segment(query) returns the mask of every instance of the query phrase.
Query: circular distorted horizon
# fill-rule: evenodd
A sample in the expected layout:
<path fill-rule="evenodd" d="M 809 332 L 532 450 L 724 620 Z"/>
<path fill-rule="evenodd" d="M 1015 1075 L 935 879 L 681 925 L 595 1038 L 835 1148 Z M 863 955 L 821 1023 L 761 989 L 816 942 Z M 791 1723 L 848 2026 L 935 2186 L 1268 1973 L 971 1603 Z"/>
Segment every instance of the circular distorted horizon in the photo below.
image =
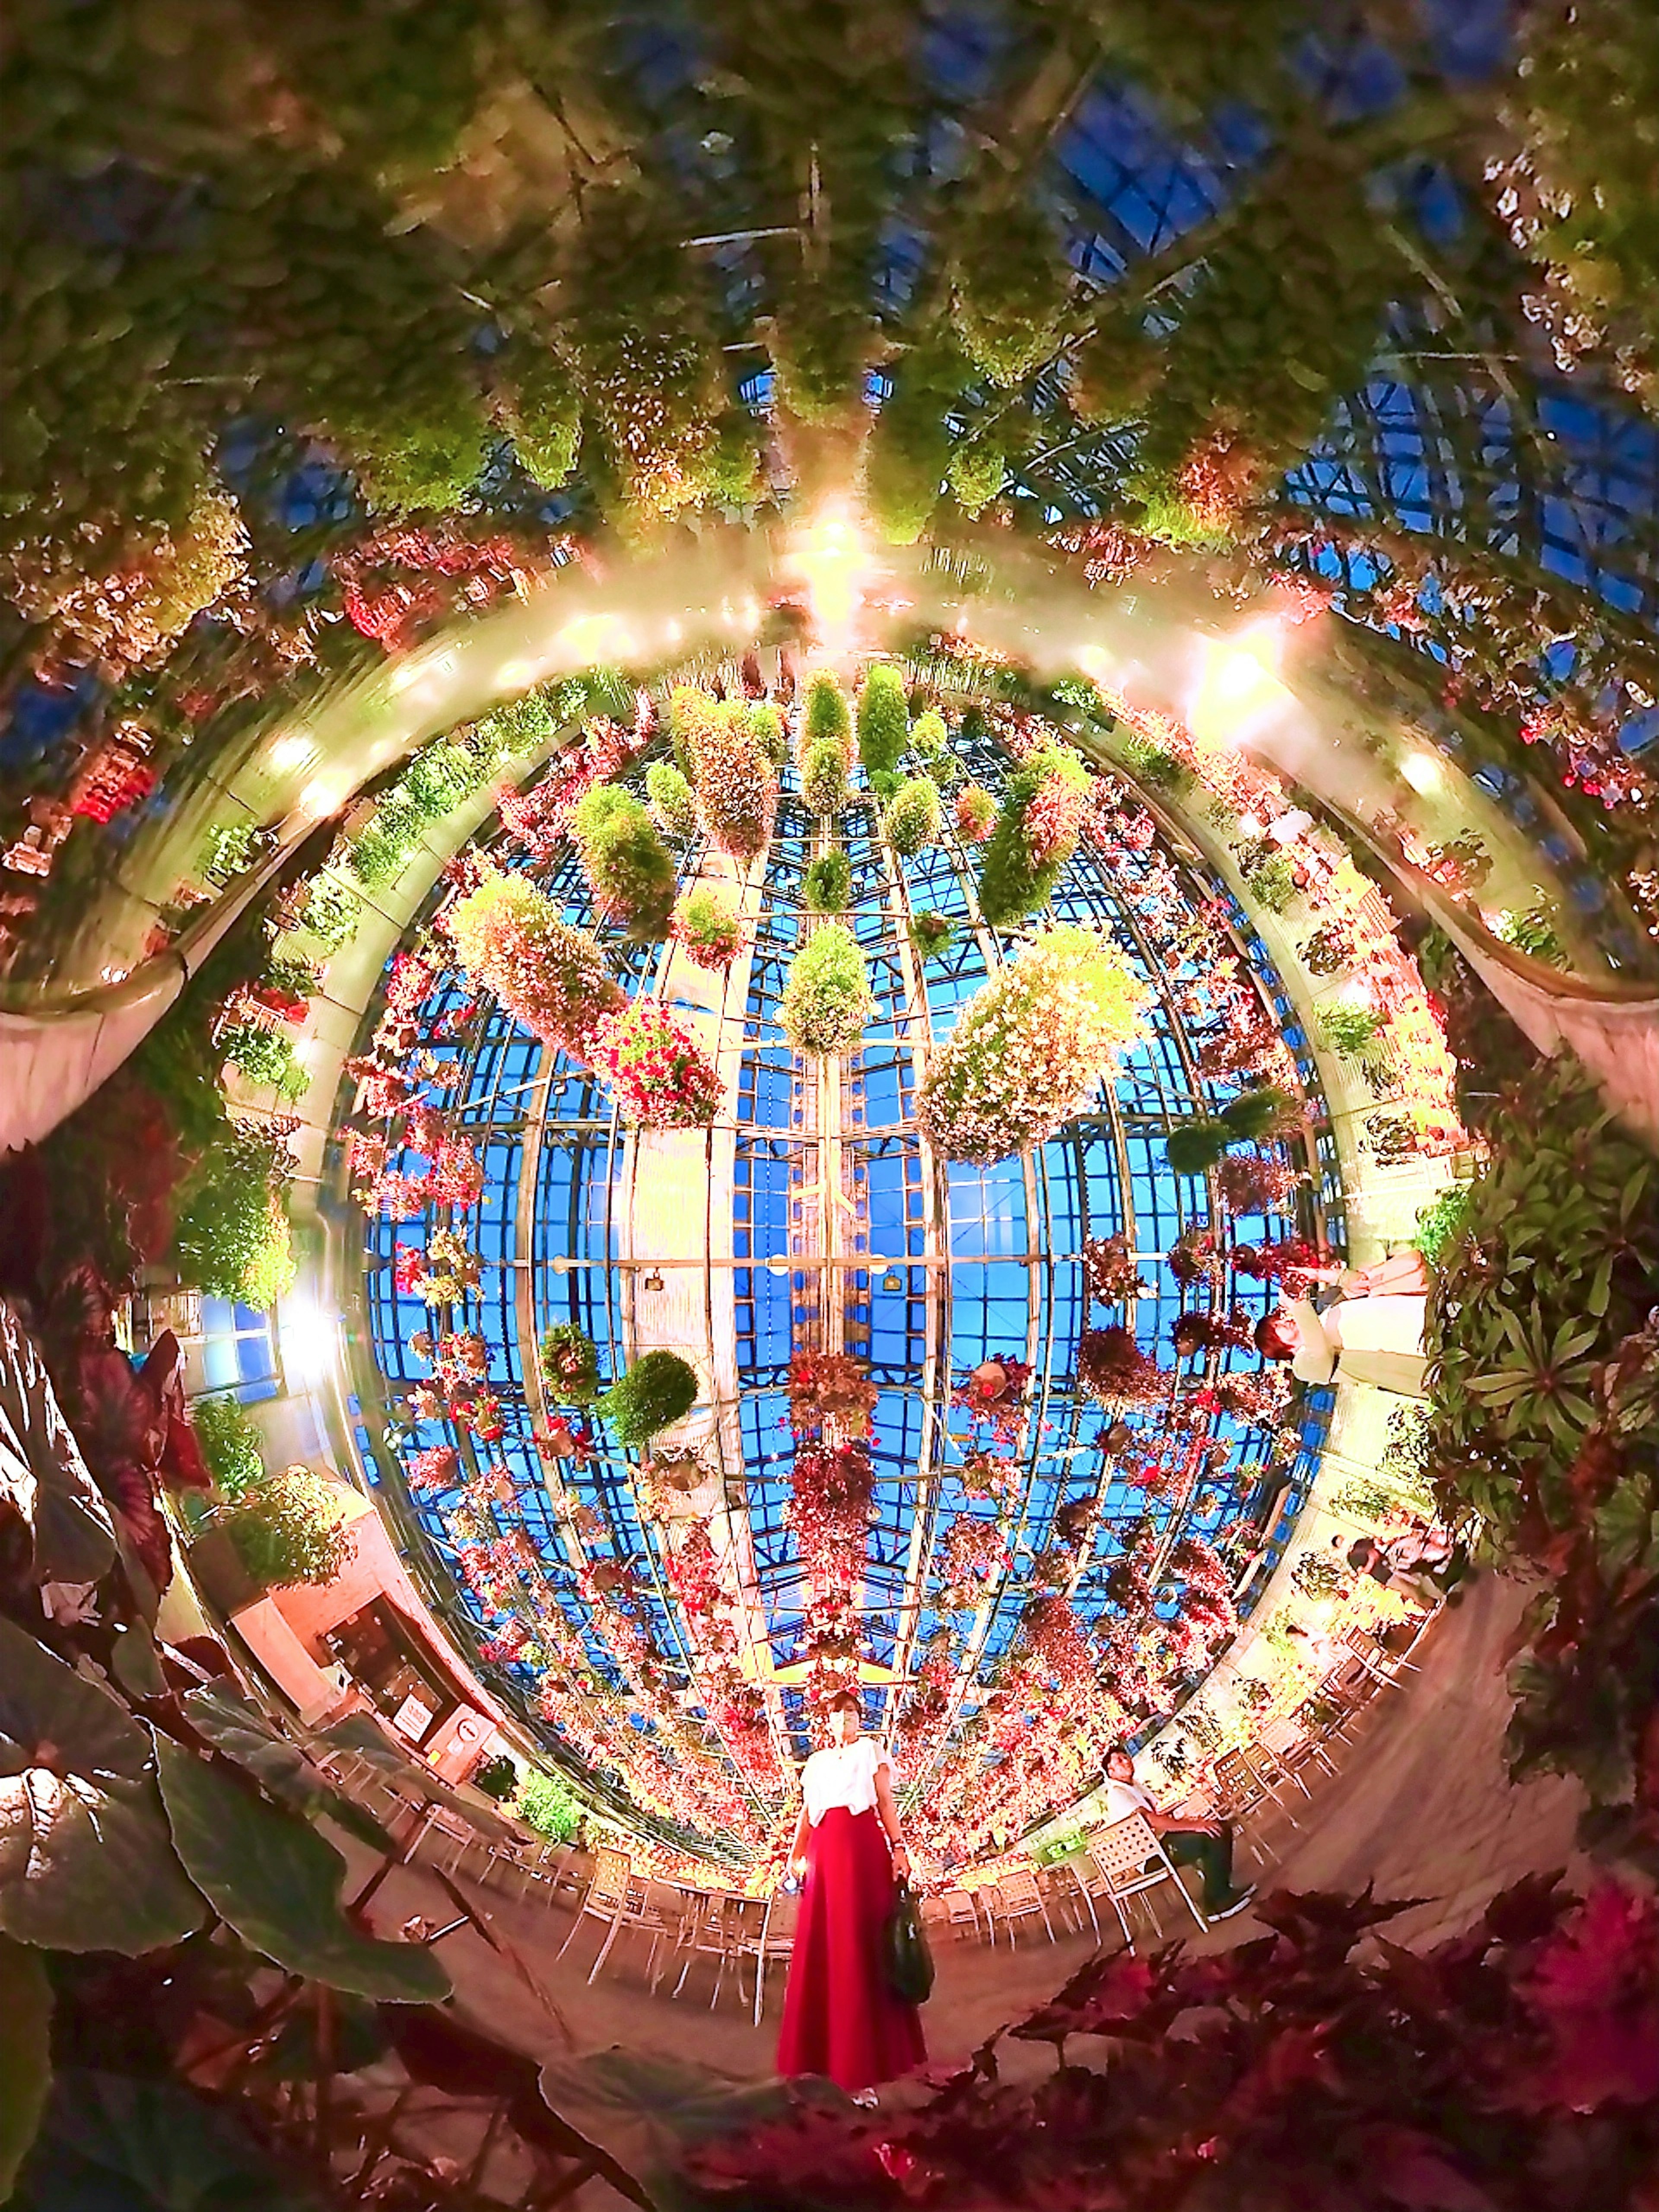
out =
<path fill-rule="evenodd" d="M 780 1850 L 793 1762 L 822 1693 L 856 1683 L 868 1717 L 898 1745 L 919 1842 L 962 1860 L 1061 1813 L 1097 1780 L 1105 1747 L 1182 1707 L 1249 1613 L 1296 1529 L 1332 1401 L 1264 1372 L 1250 1341 L 1273 1271 L 1234 1271 L 1233 1248 L 1277 1252 L 1342 1236 L 1341 1170 L 1309 1038 L 1245 908 L 1182 829 L 1162 728 L 1119 719 L 1088 682 L 1060 686 L 1044 715 L 953 631 L 903 661 L 889 768 L 848 723 L 837 771 L 813 736 L 825 684 L 786 647 L 678 671 L 685 689 L 614 686 L 605 717 L 504 805 L 440 879 L 407 933 L 343 1100 L 355 1180 L 371 1214 L 364 1281 L 375 1376 L 359 1376 L 361 1434 L 388 1510 L 410 1509 L 432 1586 L 489 1678 L 586 1788 L 659 1839 L 764 1872 Z M 609 955 L 635 1006 L 655 1003 L 713 1069 L 713 1103 L 654 1107 L 467 972 L 446 919 L 504 868 Z M 988 1139 L 982 1114 L 963 1134 L 926 1079 L 964 1008 L 1063 938 L 1108 951 L 1133 989 L 1125 1048 L 1072 1078 L 1045 1124 L 1014 1118 Z M 685 702 L 778 692 L 770 818 L 735 836 Z M 588 1408 L 648 1353 L 689 1361 L 694 1408 L 634 1447 Z M 865 1003 L 830 1052 L 792 1013 L 791 968 L 843 934 L 864 977 Z M 668 884 L 644 890 L 593 848 L 592 790 L 632 797 L 672 858 Z M 1168 1139 L 1254 1097 L 1274 1102 L 1249 1146 L 1182 1162 Z M 710 954 L 681 921 L 689 900 L 728 903 L 732 939 Z M 1084 771 L 1078 742 L 1115 731 L 1120 763 Z M 659 893 L 678 900 L 672 933 L 636 910 Z"/>

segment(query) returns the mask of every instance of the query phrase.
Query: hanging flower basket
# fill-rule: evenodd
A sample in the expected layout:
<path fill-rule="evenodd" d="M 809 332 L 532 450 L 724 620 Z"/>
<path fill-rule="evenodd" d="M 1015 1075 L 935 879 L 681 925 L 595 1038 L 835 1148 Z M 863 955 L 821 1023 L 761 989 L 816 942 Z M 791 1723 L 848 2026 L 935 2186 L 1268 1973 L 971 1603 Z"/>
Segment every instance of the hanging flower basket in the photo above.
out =
<path fill-rule="evenodd" d="M 655 1000 L 636 1000 L 602 1018 L 591 1035 L 592 1064 L 613 1084 L 624 1119 L 638 1128 L 661 1129 L 706 1127 L 714 1121 L 723 1094 L 719 1072 L 668 1012 Z"/>

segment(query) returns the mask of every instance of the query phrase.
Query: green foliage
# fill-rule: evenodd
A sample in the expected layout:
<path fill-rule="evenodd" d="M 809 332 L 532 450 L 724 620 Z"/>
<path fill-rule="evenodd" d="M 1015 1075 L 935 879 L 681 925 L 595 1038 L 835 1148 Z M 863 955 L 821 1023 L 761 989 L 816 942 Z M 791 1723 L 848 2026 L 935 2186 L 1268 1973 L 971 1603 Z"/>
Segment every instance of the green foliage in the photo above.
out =
<path fill-rule="evenodd" d="M 674 860 L 659 836 L 645 807 L 619 786 L 600 786 L 586 793 L 572 811 L 569 825 L 599 910 L 636 942 L 659 941 L 667 933 L 678 884 Z"/>
<path fill-rule="evenodd" d="M 1492 933 L 1504 943 L 1552 966 L 1564 969 L 1570 966 L 1570 957 L 1547 913 L 1539 906 L 1521 913 L 1504 909 L 1492 922 Z"/>
<path fill-rule="evenodd" d="M 226 1122 L 180 1190 L 172 1255 L 184 1280 L 207 1294 L 239 1299 L 271 1243 L 273 1209 L 282 1211 L 281 1188 L 287 1159 L 268 1135 L 251 1125 Z"/>
<path fill-rule="evenodd" d="M 983 443 L 963 443 L 951 450 L 946 477 L 956 502 L 971 517 L 975 517 L 1001 490 L 1008 472 L 1005 455 L 1000 448 Z"/>
<path fill-rule="evenodd" d="M 1233 1137 L 1225 1122 L 1211 1118 L 1195 1117 L 1171 1130 L 1165 1139 L 1165 1153 L 1171 1172 L 1184 1176 L 1200 1175 L 1220 1161 Z"/>
<path fill-rule="evenodd" d="M 990 216 L 977 213 L 969 218 L 951 265 L 952 315 L 957 334 L 972 366 L 997 386 L 1017 385 L 1053 354 L 1058 343 L 1071 277 L 1054 226 L 1028 198 L 1019 196 L 1004 199 Z"/>
<path fill-rule="evenodd" d="M 742 946 L 743 931 L 738 915 L 729 901 L 707 885 L 697 885 L 684 893 L 676 905 L 672 933 L 698 965 L 708 968 L 728 966 Z"/>
<path fill-rule="evenodd" d="M 770 325 L 769 342 L 780 407 L 798 422 L 818 428 L 842 420 L 857 404 L 862 366 L 871 342 L 872 323 L 866 306 L 857 297 L 848 299 L 802 275 L 787 291 Z"/>
<path fill-rule="evenodd" d="M 51 2087 L 52 1991 L 44 1963 L 37 1952 L 0 1936 L 0 2203 L 7 2203 L 40 2125 Z"/>
<path fill-rule="evenodd" d="M 471 1778 L 473 1787 L 504 1805 L 514 1797 L 520 1786 L 520 1772 L 515 1761 L 504 1752 L 482 1762 Z"/>
<path fill-rule="evenodd" d="M 805 871 L 803 881 L 803 901 L 808 911 L 816 914 L 839 914 L 846 911 L 851 903 L 852 872 L 850 859 L 844 850 L 836 848 L 815 858 Z"/>
<path fill-rule="evenodd" d="M 572 1841 L 580 1829 L 584 1807 L 561 1777 L 534 1768 L 526 1771 L 520 1783 L 513 1810 L 519 1819 L 547 1839 L 562 1843 Z"/>
<path fill-rule="evenodd" d="M 863 954 L 851 932 L 841 923 L 828 922 L 817 928 L 792 961 L 780 1007 L 780 1018 L 787 1037 L 796 1050 L 810 1055 L 837 1056 L 856 1047 L 874 1012 Z"/>
<path fill-rule="evenodd" d="M 932 911 L 921 911 L 913 915 L 908 932 L 910 943 L 925 960 L 941 955 L 955 937 L 955 926 L 947 916 Z"/>
<path fill-rule="evenodd" d="M 835 677 L 826 670 L 815 672 L 808 685 L 801 731 L 802 760 L 817 744 L 832 741 L 849 763 L 853 754 L 853 728 L 850 709 L 845 695 Z"/>
<path fill-rule="evenodd" d="M 1161 368 L 1161 349 L 1133 313 L 1117 313 L 1097 320 L 1092 332 L 1069 356 L 1068 396 L 1075 415 L 1090 426 L 1109 428 L 1139 416 L 1156 385 Z"/>
<path fill-rule="evenodd" d="M 1275 852 L 1255 864 L 1243 878 L 1246 890 L 1257 903 L 1273 915 L 1284 915 L 1297 894 L 1298 888 L 1291 861 L 1283 854 Z"/>
<path fill-rule="evenodd" d="M 1316 1602 L 1340 1595 L 1347 1587 L 1348 1577 L 1334 1556 L 1309 1550 L 1303 1553 L 1293 1568 L 1291 1577 L 1294 1585 L 1304 1596 Z"/>
<path fill-rule="evenodd" d="M 1524 1495 L 1534 1491 L 1551 1522 L 1565 1519 L 1567 1476 L 1593 1423 L 1595 1370 L 1650 1307 L 1659 1255 L 1658 1163 L 1620 1128 L 1577 1062 L 1568 1056 L 1544 1062 L 1507 1096 L 1487 1125 L 1492 1158 L 1469 1191 L 1466 1212 L 1444 1247 L 1429 1310 L 1431 1468 L 1438 1479 L 1500 1530 L 1513 1522 Z"/>
<path fill-rule="evenodd" d="M 1011 927 L 1038 912 L 1048 902 L 1070 856 L 1070 847 L 1058 849 L 1040 864 L 1033 859 L 1026 821 L 1033 802 L 1052 775 L 1071 783 L 1086 780 L 1086 773 L 1073 754 L 1056 750 L 1034 755 L 1007 775 L 1004 804 L 981 853 L 978 884 L 979 902 L 985 921 L 995 928 Z"/>
<path fill-rule="evenodd" d="M 887 806 L 883 819 L 883 832 L 894 852 L 901 855 L 912 855 L 939 842 L 942 817 L 939 792 L 933 783 L 925 777 L 915 777 L 903 783 Z"/>
<path fill-rule="evenodd" d="M 574 1322 L 551 1326 L 542 1334 L 538 1352 L 539 1367 L 550 1395 L 559 1405 L 588 1406 L 599 1395 L 599 1370 L 598 1350 L 592 1340 Z"/>
<path fill-rule="evenodd" d="M 228 1498 L 235 1499 L 258 1487 L 265 1474 L 258 1429 L 243 1407 L 228 1394 L 198 1400 L 190 1407 L 190 1419 L 205 1461 L 218 1488 Z"/>
<path fill-rule="evenodd" d="M 341 949 L 355 934 L 363 914 L 362 903 L 348 887 L 323 874 L 312 882 L 299 913 L 297 927 L 315 939 L 326 954 Z"/>
<path fill-rule="evenodd" d="M 1220 1119 L 1229 1133 L 1229 1141 L 1259 1141 L 1286 1133 L 1302 1126 L 1302 1113 L 1298 1102 L 1289 1094 L 1271 1085 L 1243 1091 L 1222 1109 Z"/>
<path fill-rule="evenodd" d="M 1127 729 L 1118 733 L 1118 749 L 1127 768 L 1150 789 L 1170 799 L 1181 799 L 1191 792 L 1197 780 L 1194 770 L 1176 754 L 1152 740 Z"/>
<path fill-rule="evenodd" d="M 739 710 L 742 725 L 777 768 L 787 764 L 790 757 L 789 735 L 783 716 L 777 707 L 768 700 L 748 701 Z"/>
<path fill-rule="evenodd" d="M 258 1478 L 227 1492 L 226 1508 L 214 1510 L 210 1522 L 228 1534 L 249 1575 L 265 1589 L 303 1585 L 326 1586 L 339 1574 L 348 1547 L 348 1534 L 340 1518 L 338 1496 L 330 1484 L 301 1464 L 278 1470 L 261 1469 Z"/>
<path fill-rule="evenodd" d="M 646 787 L 649 808 L 659 829 L 666 834 L 685 840 L 694 836 L 697 828 L 695 799 L 690 781 L 678 768 L 665 762 L 653 762 L 646 771 Z"/>
<path fill-rule="evenodd" d="M 580 446 L 581 404 L 580 391 L 568 368 L 550 344 L 520 343 L 513 349 L 507 365 L 513 386 L 502 402 L 501 416 L 525 471 L 539 485 L 550 491 L 565 483 L 574 471 Z"/>
<path fill-rule="evenodd" d="M 258 1023 L 250 1022 L 232 1025 L 220 1039 L 224 1060 L 254 1086 L 273 1090 L 280 1099 L 292 1103 L 302 1097 L 309 1084 L 308 1073 L 297 1056 L 293 1041 L 286 1028 L 268 1028 Z"/>
<path fill-rule="evenodd" d="M 321 969 L 317 963 L 292 954 L 272 953 L 259 978 L 260 986 L 295 1001 L 318 995 L 322 985 Z"/>
<path fill-rule="evenodd" d="M 828 738 L 815 742 L 805 752 L 801 767 L 801 794 L 804 804 L 820 818 L 830 818 L 838 814 L 847 805 L 849 794 L 848 771 L 841 744 Z"/>
<path fill-rule="evenodd" d="M 1350 1058 L 1360 1059 L 1384 1030 L 1382 1017 L 1371 1008 L 1339 1001 L 1321 1007 L 1316 1018 L 1322 1042 L 1331 1049 Z"/>
<path fill-rule="evenodd" d="M 884 805 L 894 798 L 902 786 L 903 779 L 896 771 L 878 769 L 871 773 L 867 779 L 868 788 L 872 798 L 879 804 Z"/>
<path fill-rule="evenodd" d="M 664 1428 L 683 1419 L 697 1401 L 698 1384 L 696 1370 L 677 1354 L 655 1349 L 639 1357 L 598 1401 L 597 1411 L 620 1444 L 626 1446 L 643 1445 Z"/>
<path fill-rule="evenodd" d="M 967 376 L 967 366 L 951 353 L 918 349 L 896 369 L 895 387 L 880 408 L 866 447 L 865 504 L 873 526 L 889 543 L 915 544 L 933 515 L 950 465 L 952 440 L 945 416 Z"/>
<path fill-rule="evenodd" d="M 213 884 L 225 885 L 247 870 L 254 859 L 258 836 L 254 823 L 240 820 L 216 826 L 209 835 L 199 865 L 201 872 Z"/>
<path fill-rule="evenodd" d="M 1451 1182 L 1419 1212 L 1412 1241 L 1430 1268 L 1438 1268 L 1465 1223 L 1472 1201 L 1472 1185 Z"/>
<path fill-rule="evenodd" d="M 900 671 L 888 663 L 876 662 L 867 669 L 859 696 L 857 715 L 859 758 L 867 773 L 897 772 L 908 742 L 909 725 L 905 689 Z"/>
<path fill-rule="evenodd" d="M 909 737 L 910 755 L 923 772 L 945 789 L 961 779 L 962 770 L 950 742 L 949 731 L 943 717 L 937 710 L 930 708 L 919 716 L 911 727 Z"/>

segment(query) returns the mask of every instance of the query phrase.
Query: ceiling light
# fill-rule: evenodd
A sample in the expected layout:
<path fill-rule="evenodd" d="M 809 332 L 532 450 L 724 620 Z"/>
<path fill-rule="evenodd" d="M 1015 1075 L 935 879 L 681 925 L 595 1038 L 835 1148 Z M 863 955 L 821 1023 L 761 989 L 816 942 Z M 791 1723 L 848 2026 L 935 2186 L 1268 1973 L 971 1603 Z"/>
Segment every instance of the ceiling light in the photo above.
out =
<path fill-rule="evenodd" d="M 890 1268 L 882 1276 L 880 1286 L 884 1292 L 894 1293 L 901 1291 L 904 1286 L 903 1279 L 897 1268 Z"/>
<path fill-rule="evenodd" d="M 1419 751 L 1407 756 L 1401 763 L 1401 772 L 1405 781 L 1419 794 L 1427 794 L 1438 787 L 1442 780 L 1441 763 L 1434 755 Z"/>
<path fill-rule="evenodd" d="M 665 1279 L 659 1269 L 653 1267 L 644 1278 L 643 1287 L 647 1292 L 661 1292 L 665 1287 Z"/>

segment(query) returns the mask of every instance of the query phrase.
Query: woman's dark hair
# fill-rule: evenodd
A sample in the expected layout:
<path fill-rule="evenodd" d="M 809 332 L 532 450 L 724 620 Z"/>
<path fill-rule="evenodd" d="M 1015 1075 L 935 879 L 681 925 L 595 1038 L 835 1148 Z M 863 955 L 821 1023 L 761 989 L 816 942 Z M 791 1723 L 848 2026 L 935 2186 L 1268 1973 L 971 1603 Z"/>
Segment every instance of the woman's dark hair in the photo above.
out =
<path fill-rule="evenodd" d="M 862 1701 L 857 1693 L 849 1688 L 841 1688 L 832 1692 L 824 1698 L 820 1711 L 826 1718 L 838 1711 L 849 1709 L 862 1716 Z"/>
<path fill-rule="evenodd" d="M 1258 1322 L 1253 1334 L 1253 1340 L 1257 1350 L 1265 1358 L 1276 1361 L 1287 1361 L 1293 1358 L 1297 1347 L 1294 1339 L 1289 1334 L 1294 1325 L 1287 1317 L 1279 1313 L 1267 1315 Z"/>

